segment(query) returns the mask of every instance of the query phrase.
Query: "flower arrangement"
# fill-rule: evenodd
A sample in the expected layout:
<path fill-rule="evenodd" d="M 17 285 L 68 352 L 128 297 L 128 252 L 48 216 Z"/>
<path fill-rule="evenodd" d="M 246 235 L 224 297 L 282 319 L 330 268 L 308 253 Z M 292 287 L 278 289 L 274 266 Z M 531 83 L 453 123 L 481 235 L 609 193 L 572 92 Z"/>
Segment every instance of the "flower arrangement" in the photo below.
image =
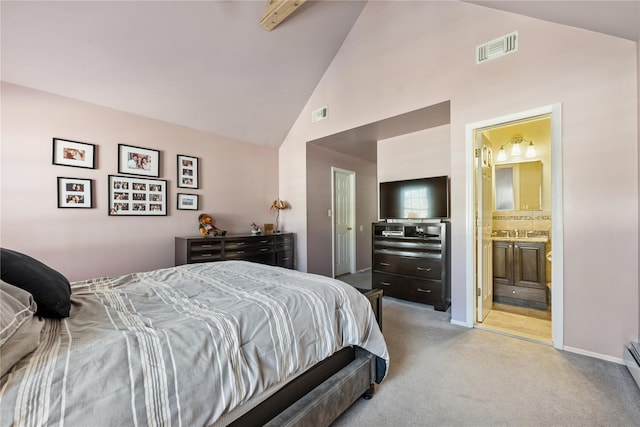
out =
<path fill-rule="evenodd" d="M 270 208 L 270 211 L 273 211 L 274 209 L 279 210 L 287 209 L 288 207 L 287 201 L 286 203 L 285 201 L 278 199 L 277 199 L 273 201 Z"/>

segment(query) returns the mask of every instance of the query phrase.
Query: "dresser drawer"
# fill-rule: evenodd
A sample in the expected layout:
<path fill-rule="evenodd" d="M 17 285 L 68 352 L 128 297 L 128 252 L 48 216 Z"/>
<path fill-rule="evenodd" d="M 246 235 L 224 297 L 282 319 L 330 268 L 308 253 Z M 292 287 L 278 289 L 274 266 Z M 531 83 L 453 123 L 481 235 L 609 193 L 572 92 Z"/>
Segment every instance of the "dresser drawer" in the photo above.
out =
<path fill-rule="evenodd" d="M 268 254 L 272 255 L 274 252 L 272 246 L 248 246 L 248 247 L 229 250 L 227 247 L 225 250 L 224 259 L 229 260 L 246 259 L 256 257 L 263 255 Z"/>
<path fill-rule="evenodd" d="M 494 296 L 501 297 L 505 297 L 547 304 L 547 293 L 546 289 L 540 289 L 517 286 L 495 284 L 494 287 Z"/>
<path fill-rule="evenodd" d="M 294 268 L 294 259 L 293 252 L 290 250 L 286 251 L 280 251 L 276 252 L 276 265 L 279 266 L 290 269 Z"/>
<path fill-rule="evenodd" d="M 190 243 L 189 260 L 191 262 L 200 262 L 213 261 L 221 259 L 222 251 L 222 244 L 220 241 L 212 240 L 204 240 L 200 241 L 194 241 Z"/>
<path fill-rule="evenodd" d="M 256 248 L 261 248 L 265 247 L 271 249 L 273 248 L 272 243 L 272 239 L 268 237 L 261 237 L 263 238 L 239 239 L 227 239 L 224 244 L 226 253 L 238 250 L 253 250 Z"/>
<path fill-rule="evenodd" d="M 390 296 L 433 305 L 442 303 L 443 293 L 443 289 L 442 282 L 437 280 L 426 280 L 373 272 L 373 288 L 378 289 L 382 289 L 384 294 Z"/>
<path fill-rule="evenodd" d="M 383 254 L 374 254 L 374 270 L 388 273 L 404 275 L 425 279 L 429 279 L 440 280 L 442 276 L 441 261 L 440 256 L 434 256 L 433 258 L 407 257 Z"/>
<path fill-rule="evenodd" d="M 276 240 L 275 245 L 275 250 L 278 251 L 291 251 L 293 248 L 293 243 L 292 245 L 291 241 L 285 242 L 277 242 Z"/>

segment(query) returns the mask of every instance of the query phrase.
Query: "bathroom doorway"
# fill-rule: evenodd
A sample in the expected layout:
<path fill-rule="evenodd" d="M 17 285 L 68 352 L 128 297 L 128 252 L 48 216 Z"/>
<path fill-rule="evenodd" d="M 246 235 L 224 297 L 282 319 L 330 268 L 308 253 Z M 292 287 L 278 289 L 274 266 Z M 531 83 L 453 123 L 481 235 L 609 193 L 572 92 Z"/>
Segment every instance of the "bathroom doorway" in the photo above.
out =
<path fill-rule="evenodd" d="M 554 116 L 554 107 L 550 107 L 491 120 L 467 126 L 467 143 L 473 155 L 468 176 L 472 182 L 471 189 L 474 233 L 467 249 L 473 250 L 474 272 L 468 291 L 472 302 L 471 315 L 475 327 L 515 336 L 560 347 L 562 342 L 562 300 L 555 298 L 563 283 L 554 283 L 554 278 L 560 276 L 561 266 L 552 256 L 561 244 L 561 225 L 556 218 L 560 205 L 561 194 L 555 181 L 560 166 L 555 156 L 559 143 L 559 106 Z M 555 239 L 559 229 L 560 239 Z"/>

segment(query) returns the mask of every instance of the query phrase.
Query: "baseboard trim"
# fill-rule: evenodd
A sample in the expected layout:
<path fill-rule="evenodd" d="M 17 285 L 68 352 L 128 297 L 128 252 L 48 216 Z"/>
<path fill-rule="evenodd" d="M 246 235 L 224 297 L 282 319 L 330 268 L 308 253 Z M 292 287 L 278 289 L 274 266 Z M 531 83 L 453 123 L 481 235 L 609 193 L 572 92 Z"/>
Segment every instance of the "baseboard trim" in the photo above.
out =
<path fill-rule="evenodd" d="M 469 328 L 473 328 L 474 326 L 471 322 L 471 324 L 469 323 L 453 319 L 451 319 L 450 322 L 452 324 Z"/>
<path fill-rule="evenodd" d="M 626 365 L 623 359 L 589 351 L 569 346 L 563 346 L 562 350 L 599 359 L 619 364 Z"/>

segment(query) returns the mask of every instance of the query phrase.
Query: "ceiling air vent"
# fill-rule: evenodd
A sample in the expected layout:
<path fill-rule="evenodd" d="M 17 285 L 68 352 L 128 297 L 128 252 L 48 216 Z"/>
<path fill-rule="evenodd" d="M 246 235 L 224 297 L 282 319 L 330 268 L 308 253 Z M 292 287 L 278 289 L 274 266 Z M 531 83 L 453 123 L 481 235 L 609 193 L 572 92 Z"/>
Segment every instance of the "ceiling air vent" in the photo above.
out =
<path fill-rule="evenodd" d="M 311 114 L 311 122 L 314 123 L 321 120 L 326 119 L 328 114 L 328 110 L 327 106 L 325 106 L 313 111 Z"/>
<path fill-rule="evenodd" d="M 507 35 L 493 40 L 484 44 L 477 46 L 476 64 L 478 64 L 518 51 L 518 33 L 517 31 Z"/>

